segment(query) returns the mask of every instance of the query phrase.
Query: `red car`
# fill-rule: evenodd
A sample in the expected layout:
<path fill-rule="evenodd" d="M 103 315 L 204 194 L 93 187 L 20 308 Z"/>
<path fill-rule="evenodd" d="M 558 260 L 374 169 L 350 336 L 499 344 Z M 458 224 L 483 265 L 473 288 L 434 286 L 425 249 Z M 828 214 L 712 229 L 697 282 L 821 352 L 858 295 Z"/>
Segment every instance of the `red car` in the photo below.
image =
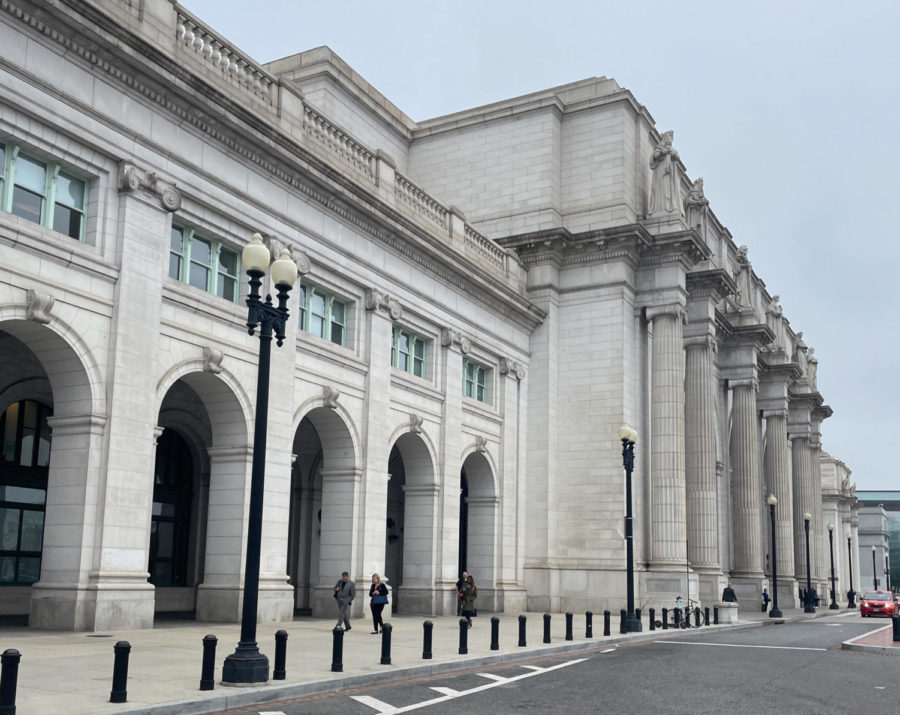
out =
<path fill-rule="evenodd" d="M 860 613 L 862 617 L 883 615 L 891 617 L 895 612 L 895 602 L 892 593 L 885 591 L 871 591 L 863 594 L 860 606 Z"/>

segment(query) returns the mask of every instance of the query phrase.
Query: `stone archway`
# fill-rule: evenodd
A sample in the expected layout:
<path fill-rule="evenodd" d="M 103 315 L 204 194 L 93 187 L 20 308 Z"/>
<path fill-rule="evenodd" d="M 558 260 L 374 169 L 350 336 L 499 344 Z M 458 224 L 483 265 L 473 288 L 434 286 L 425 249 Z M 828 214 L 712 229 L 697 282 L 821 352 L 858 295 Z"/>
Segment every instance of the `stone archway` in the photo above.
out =
<path fill-rule="evenodd" d="M 493 471 L 485 455 L 480 452 L 473 452 L 466 457 L 461 470 L 460 543 L 460 552 L 465 554 L 465 568 L 474 578 L 479 590 L 479 598 L 482 608 L 488 609 L 496 587 L 496 575 L 499 567 L 497 548 L 498 538 L 499 498 L 496 493 Z"/>

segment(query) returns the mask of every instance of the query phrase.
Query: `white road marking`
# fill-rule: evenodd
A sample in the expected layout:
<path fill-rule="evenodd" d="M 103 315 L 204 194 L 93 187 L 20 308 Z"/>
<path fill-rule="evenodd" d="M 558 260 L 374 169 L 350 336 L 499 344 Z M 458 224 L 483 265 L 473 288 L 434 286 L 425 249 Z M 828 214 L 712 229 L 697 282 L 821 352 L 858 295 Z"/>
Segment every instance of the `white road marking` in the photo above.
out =
<path fill-rule="evenodd" d="M 616 651 L 616 648 L 610 648 L 601 651 L 601 654 L 604 654 Z"/>
<path fill-rule="evenodd" d="M 393 706 L 370 696 L 349 696 L 353 699 L 376 710 L 380 713 L 394 713 L 398 711 Z"/>
<path fill-rule="evenodd" d="M 285 715 L 287 714 L 282 711 L 261 711 L 257 714 L 260 715 Z"/>
<path fill-rule="evenodd" d="M 505 677 L 490 673 L 478 673 L 477 675 L 484 678 L 497 681 L 499 682 L 504 681 L 504 682 L 508 679 Z"/>
<path fill-rule="evenodd" d="M 444 690 L 450 691 L 446 695 L 404 707 L 394 708 L 388 704 L 367 696 L 350 696 L 357 701 L 370 706 L 385 715 L 392 715 L 410 712 L 437 704 L 494 688 L 502 685 L 556 670 L 583 662 L 588 659 L 584 658 L 566 662 L 545 668 L 534 666 L 523 666 L 533 671 L 495 681 L 463 691 L 453 691 L 448 688 L 432 687 L 431 689 L 440 692 Z"/>
<path fill-rule="evenodd" d="M 698 642 L 693 642 L 669 640 L 663 641 L 655 641 L 655 643 L 666 643 L 680 645 L 696 645 L 720 647 L 749 648 L 772 649 L 796 650 L 809 651 L 827 651 L 827 648 L 798 647 L 784 646 L 754 645 L 731 644 Z"/>
<path fill-rule="evenodd" d="M 451 688 L 439 686 L 433 686 L 429 688 L 443 695 L 448 696 L 454 696 L 460 692 Z"/>

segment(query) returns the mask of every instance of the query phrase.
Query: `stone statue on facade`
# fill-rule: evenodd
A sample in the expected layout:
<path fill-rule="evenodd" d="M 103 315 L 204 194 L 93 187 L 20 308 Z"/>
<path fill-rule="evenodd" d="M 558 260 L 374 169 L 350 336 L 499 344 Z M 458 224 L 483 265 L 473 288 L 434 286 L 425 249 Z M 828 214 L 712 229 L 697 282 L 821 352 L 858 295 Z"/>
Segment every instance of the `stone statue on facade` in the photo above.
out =
<path fill-rule="evenodd" d="M 673 146 L 674 131 L 667 131 L 662 134 L 659 142 L 652 152 L 650 163 L 651 171 L 651 186 L 648 213 L 648 217 L 661 217 L 665 218 L 684 215 L 680 186 L 680 180 L 677 163 L 680 157 Z"/>
<path fill-rule="evenodd" d="M 684 203 L 687 221 L 690 228 L 697 229 L 701 236 L 705 236 L 709 201 L 704 195 L 703 182 L 703 178 L 699 178 L 693 182 Z"/>

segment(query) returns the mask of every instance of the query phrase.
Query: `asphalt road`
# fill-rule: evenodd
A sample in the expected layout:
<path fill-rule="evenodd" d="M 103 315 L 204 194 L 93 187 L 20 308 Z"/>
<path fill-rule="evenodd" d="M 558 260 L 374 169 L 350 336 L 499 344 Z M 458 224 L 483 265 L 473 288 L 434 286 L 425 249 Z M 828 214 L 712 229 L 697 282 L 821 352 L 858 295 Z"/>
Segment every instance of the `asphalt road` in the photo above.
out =
<path fill-rule="evenodd" d="M 849 713 L 871 715 L 900 713 L 900 656 L 883 656 L 840 650 L 840 642 L 875 629 L 880 623 L 855 616 L 817 620 L 732 631 L 703 631 L 670 641 L 651 641 L 611 648 L 609 652 L 558 656 L 462 673 L 448 674 L 231 711 L 244 714 L 289 715 L 320 713 L 335 715 L 416 712 L 428 715 L 470 713 L 565 713 L 569 715 L 604 713 L 717 713 Z"/>

